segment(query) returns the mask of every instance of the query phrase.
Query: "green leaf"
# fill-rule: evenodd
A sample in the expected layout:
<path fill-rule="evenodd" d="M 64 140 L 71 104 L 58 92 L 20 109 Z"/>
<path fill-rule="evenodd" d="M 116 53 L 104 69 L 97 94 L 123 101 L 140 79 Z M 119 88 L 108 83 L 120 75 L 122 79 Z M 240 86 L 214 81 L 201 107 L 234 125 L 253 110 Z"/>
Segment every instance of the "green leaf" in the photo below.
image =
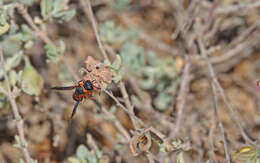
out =
<path fill-rule="evenodd" d="M 14 139 L 15 137 L 15 142 L 14 146 L 19 148 L 20 147 L 22 146 L 20 138 L 18 135 L 15 135 Z"/>
<path fill-rule="evenodd" d="M 112 8 L 117 11 L 121 11 L 120 12 L 124 11 L 128 9 L 131 2 L 131 0 L 118 0 L 114 1 L 111 5 L 111 9 Z"/>
<path fill-rule="evenodd" d="M 19 0 L 20 2 L 28 6 L 30 6 L 34 4 L 37 0 Z"/>
<path fill-rule="evenodd" d="M 137 74 L 140 73 L 140 72 L 145 65 L 145 51 L 143 47 L 139 47 L 134 44 L 130 43 L 126 43 L 120 50 L 120 55 L 122 59 L 122 61 L 127 68 L 132 72 Z"/>
<path fill-rule="evenodd" d="M 79 145 L 76 151 L 76 153 L 77 157 L 81 160 L 87 159 L 87 154 L 88 156 L 89 151 L 85 145 L 81 144 L 82 145 Z"/>
<path fill-rule="evenodd" d="M 9 73 L 9 80 L 12 87 L 14 87 L 16 84 L 18 80 L 18 74 L 13 70 L 12 69 Z"/>
<path fill-rule="evenodd" d="M 53 11 L 54 13 L 64 10 L 64 7 L 62 3 L 65 1 L 63 0 L 54 0 L 53 5 Z"/>
<path fill-rule="evenodd" d="M 12 56 L 17 53 L 21 50 L 21 43 L 11 40 L 10 37 L 4 37 L 4 40 L 0 42 L 3 49 L 3 54 L 4 52 L 5 56 Z"/>
<path fill-rule="evenodd" d="M 7 72 L 11 69 L 16 67 L 21 63 L 23 56 L 24 56 L 23 51 L 19 51 L 19 52 L 14 55 L 14 56 L 7 58 L 6 63 L 6 67 L 5 67 Z M 0 76 L 2 75 L 0 71 Z"/>
<path fill-rule="evenodd" d="M 26 163 L 23 159 L 19 159 L 19 163 Z"/>
<path fill-rule="evenodd" d="M 60 47 L 57 47 L 53 45 L 45 45 L 46 52 L 47 58 L 47 62 L 51 62 L 56 63 L 60 60 L 60 57 L 64 54 L 65 50 L 65 44 L 61 39 L 60 41 Z"/>
<path fill-rule="evenodd" d="M 176 162 L 179 163 L 185 163 L 183 156 L 183 152 L 180 152 L 177 157 L 177 158 Z"/>
<path fill-rule="evenodd" d="M 63 11 L 53 15 L 53 17 L 57 19 L 58 23 L 62 23 L 70 21 L 75 15 L 76 14 L 75 10 L 69 10 L 67 11 Z"/>
<path fill-rule="evenodd" d="M 99 29 L 99 33 L 101 38 L 101 41 L 113 44 L 116 43 L 120 44 L 123 43 L 131 41 L 136 39 L 138 35 L 136 30 L 130 29 L 132 30 L 126 30 L 121 27 L 123 26 L 116 26 L 114 22 L 112 21 L 106 21 L 106 22 L 101 25 L 100 25 Z"/>
<path fill-rule="evenodd" d="M 7 23 L 3 24 L 5 25 L 0 25 L 0 36 L 6 33 L 9 29 L 10 25 Z"/>
<path fill-rule="evenodd" d="M 109 66 L 111 66 L 111 64 L 109 60 L 107 59 L 104 60 L 104 65 Z"/>
<path fill-rule="evenodd" d="M 6 97 L 2 94 L 0 92 L 0 109 L 3 108 L 3 107 L 8 101 L 7 97 Z"/>
<path fill-rule="evenodd" d="M 27 41 L 25 45 L 24 44 L 25 49 L 29 49 L 33 47 L 34 43 L 34 42 L 30 40 L 28 41 Z"/>
<path fill-rule="evenodd" d="M 28 94 L 31 95 L 36 95 L 36 96 L 40 95 L 42 87 L 43 87 L 43 81 L 42 77 L 31 65 L 28 58 L 25 58 L 26 65 L 23 72 L 21 86 L 23 91 Z"/>
<path fill-rule="evenodd" d="M 163 92 L 160 92 L 158 96 L 155 98 L 154 103 L 157 109 L 162 110 L 163 110 L 167 109 L 169 105 L 170 105 L 173 100 L 173 97 Z"/>
<path fill-rule="evenodd" d="M 98 159 L 97 159 L 96 155 L 89 152 L 87 155 L 87 158 L 90 163 L 98 163 Z"/>
<path fill-rule="evenodd" d="M 166 144 L 164 143 L 159 143 L 159 151 L 164 153 L 168 152 L 166 150 Z"/>
<path fill-rule="evenodd" d="M 125 74 L 125 71 L 123 69 L 119 69 L 118 73 L 116 75 L 113 79 L 114 82 L 117 83 L 122 80 Z"/>
<path fill-rule="evenodd" d="M 141 102 L 138 98 L 137 96 L 133 95 L 129 96 L 131 97 L 131 101 L 134 106 L 138 107 L 142 107 L 142 103 Z"/>
<path fill-rule="evenodd" d="M 103 152 L 99 150 L 95 150 L 95 153 L 98 159 L 101 159 L 103 155 Z"/>
<path fill-rule="evenodd" d="M 117 110 L 116 106 L 114 105 L 112 105 L 109 110 L 110 113 L 114 114 Z"/>
<path fill-rule="evenodd" d="M 58 23 L 63 23 L 68 21 L 72 19 L 76 13 L 75 10 L 68 10 L 67 1 L 68 0 L 42 0 L 41 3 L 41 14 L 44 20 L 51 21 L 54 19 L 58 21 Z"/>
<path fill-rule="evenodd" d="M 70 163 L 80 163 L 82 162 L 78 159 L 74 157 L 69 157 L 68 160 Z"/>
<path fill-rule="evenodd" d="M 32 41 L 36 38 L 35 34 L 27 25 L 23 24 L 20 32 L 17 33 L 10 36 L 10 40 L 15 41 L 19 43 L 26 43 L 30 41 Z"/>
<path fill-rule="evenodd" d="M 50 15 L 53 8 L 53 0 L 41 0 L 41 5 L 40 3 L 41 10 L 41 14 L 44 20 L 48 20 Z"/>
<path fill-rule="evenodd" d="M 113 70 L 118 70 L 120 68 L 121 64 L 121 57 L 118 55 L 116 55 L 116 58 L 111 66 L 111 68 L 115 69 Z"/>

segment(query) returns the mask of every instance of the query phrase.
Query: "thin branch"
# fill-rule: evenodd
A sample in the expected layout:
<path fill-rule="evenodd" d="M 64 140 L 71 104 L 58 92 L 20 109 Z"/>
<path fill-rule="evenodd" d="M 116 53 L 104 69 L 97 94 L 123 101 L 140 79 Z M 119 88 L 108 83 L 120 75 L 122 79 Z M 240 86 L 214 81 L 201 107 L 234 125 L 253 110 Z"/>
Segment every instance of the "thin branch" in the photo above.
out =
<path fill-rule="evenodd" d="M 89 18 L 91 21 L 93 29 L 95 33 L 96 38 L 100 49 L 102 53 L 104 58 L 109 60 L 109 59 L 107 55 L 104 47 L 100 39 L 98 32 L 98 26 L 92 10 L 90 1 L 89 0 L 83 1 L 85 0 L 80 0 L 80 2 L 83 7 L 83 9 L 85 13 Z M 120 88 L 120 89 L 124 97 L 125 102 L 127 106 L 127 108 L 122 105 L 118 100 L 117 98 L 113 96 L 113 94 L 105 90 L 104 90 L 117 104 L 118 105 L 128 113 L 131 118 L 132 122 L 136 129 L 137 126 L 135 124 L 135 120 L 139 120 L 137 121 L 144 126 L 144 124 L 140 119 L 135 116 L 133 110 L 132 106 L 128 97 L 128 93 L 127 93 L 123 83 L 121 81 Z"/>
<path fill-rule="evenodd" d="M 124 84 L 123 82 L 120 82 L 119 87 L 120 85 L 120 90 L 123 96 L 123 98 L 125 102 L 126 106 L 130 113 L 130 118 L 133 124 L 135 129 L 139 129 L 139 127 L 137 125 L 135 118 L 134 108 L 131 104 L 130 99 L 129 101 L 129 97 Z"/>
<path fill-rule="evenodd" d="M 211 127 L 209 131 L 209 139 L 210 149 L 209 153 L 211 160 L 215 162 L 216 163 L 217 163 L 214 144 L 214 139 L 215 133 L 214 135 L 216 128 L 216 119 L 214 115 L 211 117 L 214 117 L 212 121 Z"/>
<path fill-rule="evenodd" d="M 31 17 L 28 13 L 26 7 L 25 9 L 24 5 L 17 3 L 17 8 L 19 12 L 23 17 L 26 21 L 32 28 L 41 39 L 47 44 L 54 45 L 54 43 L 48 38 L 47 34 L 46 34 L 37 27 L 34 23 Z"/>
<path fill-rule="evenodd" d="M 256 2 L 244 4 L 233 5 L 225 7 L 220 7 L 215 10 L 215 14 L 227 14 L 234 13 L 238 11 L 244 11 L 244 12 L 251 9 L 258 8 L 260 7 L 260 1 L 258 0 Z"/>
<path fill-rule="evenodd" d="M 128 142 L 131 138 L 128 132 L 122 125 L 118 119 L 114 118 L 113 121 L 114 124 L 117 128 L 124 136 L 124 138 L 125 136 Z M 102 112 L 108 116 L 109 117 L 114 117 L 114 116 L 111 112 L 107 111 L 107 109 L 96 100 L 93 100 L 98 107 L 101 108 Z"/>
<path fill-rule="evenodd" d="M 179 130 L 181 126 L 182 116 L 183 118 L 183 113 L 185 106 L 187 98 L 187 94 L 189 89 L 189 79 L 190 69 L 191 65 L 190 60 L 188 56 L 185 56 L 185 59 L 186 63 L 183 72 L 181 83 L 179 94 L 178 94 L 176 107 L 177 109 L 177 118 L 175 127 L 170 134 L 171 139 L 172 138 L 175 137 Z"/>
<path fill-rule="evenodd" d="M 17 104 L 16 103 L 15 98 L 12 93 L 11 88 L 9 84 L 9 81 L 5 67 L 5 63 L 2 48 L 0 44 L 0 53 L 1 63 L 4 74 L 4 78 L 7 86 L 8 94 L 7 96 L 11 104 L 11 108 L 15 119 L 15 123 L 18 131 L 19 138 L 21 142 L 21 148 L 22 150 L 27 163 L 31 163 L 33 159 L 31 157 L 29 152 L 27 148 L 28 146 L 27 142 L 25 138 L 24 131 L 24 121 L 19 113 Z M 1 90 L 3 89 L 1 86 Z M 5 90 L 4 92 L 6 93 Z"/>
<path fill-rule="evenodd" d="M 213 96 L 214 106 L 215 113 L 217 117 L 218 120 L 218 124 L 221 130 L 222 138 L 222 139 L 224 143 L 224 149 L 225 153 L 226 161 L 229 163 L 231 162 L 229 153 L 228 152 L 228 147 L 226 138 L 225 133 L 225 129 L 224 129 L 222 121 L 219 114 L 218 107 L 218 101 L 216 89 L 214 82 L 213 81 L 211 85 L 212 85 Z"/>
<path fill-rule="evenodd" d="M 183 52 L 179 50 L 176 48 L 174 48 L 165 43 L 164 42 L 153 37 L 152 36 L 141 29 L 130 19 L 126 16 L 123 15 L 122 18 L 123 21 L 129 26 L 133 28 L 138 28 L 138 32 L 140 39 L 144 40 L 147 44 L 149 46 L 154 49 L 156 48 L 167 53 L 171 54 L 173 56 L 178 56 L 182 55 Z"/>
<path fill-rule="evenodd" d="M 110 96 L 116 103 L 119 107 L 121 107 L 124 111 L 128 113 L 130 117 L 132 116 L 135 120 L 143 126 L 146 127 L 146 126 L 142 120 L 137 117 L 132 113 L 123 105 L 119 102 L 119 101 L 113 94 L 113 93 L 106 90 L 103 91 Z"/>
<path fill-rule="evenodd" d="M 229 103 L 223 89 L 218 80 L 215 73 L 212 65 L 207 55 L 207 52 L 205 47 L 200 37 L 197 38 L 201 53 L 202 57 L 204 58 L 207 63 L 208 68 L 210 72 L 210 76 L 215 84 L 216 86 L 216 87 L 220 93 L 221 96 L 228 110 L 231 115 L 232 120 L 233 120 L 239 129 L 242 136 L 245 141 L 253 145 L 255 145 L 255 144 L 248 136 L 245 132 L 240 123 L 239 120 L 230 104 Z"/>
<path fill-rule="evenodd" d="M 54 46 L 55 46 L 54 42 L 47 36 L 47 34 L 37 27 L 33 21 L 32 17 L 28 14 L 27 9 L 21 4 L 17 3 L 17 5 L 16 5 L 20 14 L 21 14 L 26 21 L 31 27 L 44 43 Z M 70 62 L 69 64 L 65 57 L 62 57 L 61 60 L 66 66 L 68 70 L 74 79 L 78 81 L 79 80 L 79 76 L 75 72 L 71 66 Z"/>
<path fill-rule="evenodd" d="M 147 158 L 149 163 L 155 163 L 155 156 L 149 151 L 146 152 L 146 156 Z"/>
<path fill-rule="evenodd" d="M 99 36 L 98 31 L 98 25 L 95 19 L 92 9 L 91 4 L 89 0 L 80 0 L 80 4 L 83 6 L 83 10 L 87 16 L 88 16 L 91 21 L 92 26 L 96 37 L 99 48 L 101 51 L 103 56 L 106 60 L 110 60 L 109 59 L 106 52 L 104 47 Z"/>
<path fill-rule="evenodd" d="M 87 140 L 87 144 L 93 149 L 95 150 L 99 150 L 99 149 L 95 141 L 90 133 L 87 133 L 86 136 Z"/>
<path fill-rule="evenodd" d="M 204 30 L 203 32 L 206 33 L 208 32 L 213 21 L 214 17 L 213 18 L 214 12 L 221 1 L 222 0 L 215 0 L 213 3 L 213 4 L 209 10 L 209 14 L 206 20 L 207 20 L 205 25 Z"/>

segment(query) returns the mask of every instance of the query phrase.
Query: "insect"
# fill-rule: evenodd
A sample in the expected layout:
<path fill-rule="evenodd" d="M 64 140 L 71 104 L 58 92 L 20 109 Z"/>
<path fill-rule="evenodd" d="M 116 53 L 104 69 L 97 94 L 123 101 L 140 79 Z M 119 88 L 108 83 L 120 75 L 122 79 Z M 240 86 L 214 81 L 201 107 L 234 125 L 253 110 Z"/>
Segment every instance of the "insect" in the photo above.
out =
<path fill-rule="evenodd" d="M 72 96 L 73 98 L 76 102 L 73 109 L 71 116 L 71 120 L 73 118 L 74 114 L 75 114 L 79 104 L 84 98 L 87 99 L 94 99 L 94 97 L 92 95 L 94 88 L 94 86 L 90 80 L 80 80 L 77 85 L 73 86 L 59 87 L 53 87 L 49 89 L 56 90 L 70 90 L 75 89 L 75 90 Z"/>

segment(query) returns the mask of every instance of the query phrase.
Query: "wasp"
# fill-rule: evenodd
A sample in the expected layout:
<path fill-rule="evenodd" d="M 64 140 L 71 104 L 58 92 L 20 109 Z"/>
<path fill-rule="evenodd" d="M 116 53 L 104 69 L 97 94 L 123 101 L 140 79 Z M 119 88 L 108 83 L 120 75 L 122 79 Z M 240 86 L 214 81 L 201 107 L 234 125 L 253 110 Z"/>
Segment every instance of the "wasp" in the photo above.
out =
<path fill-rule="evenodd" d="M 75 114 L 79 104 L 83 99 L 94 99 L 94 96 L 93 98 L 92 94 L 94 90 L 94 86 L 93 83 L 89 80 L 80 80 L 77 85 L 73 86 L 57 87 L 52 87 L 49 89 L 56 90 L 70 90 L 75 89 L 75 90 L 72 96 L 73 98 L 76 102 L 73 109 L 71 116 L 71 120 L 73 118 L 74 114 Z"/>

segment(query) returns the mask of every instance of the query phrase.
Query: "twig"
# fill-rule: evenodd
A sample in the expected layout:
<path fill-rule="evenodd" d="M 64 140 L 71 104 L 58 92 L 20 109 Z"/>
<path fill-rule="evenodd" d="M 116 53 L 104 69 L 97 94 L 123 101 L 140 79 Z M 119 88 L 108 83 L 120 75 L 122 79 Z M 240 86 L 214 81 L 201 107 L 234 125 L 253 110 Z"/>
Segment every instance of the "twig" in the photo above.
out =
<path fill-rule="evenodd" d="M 114 120 L 113 118 L 113 122 L 114 124 L 121 133 L 126 137 L 126 138 L 128 142 L 131 138 L 128 132 L 122 125 L 119 120 L 115 118 Z M 114 115 L 108 111 L 107 110 L 106 108 L 97 101 L 95 100 L 93 100 L 97 106 L 101 108 L 102 112 L 104 112 L 104 114 L 105 114 L 109 117 L 114 117 Z"/>
<path fill-rule="evenodd" d="M 99 45 L 99 49 L 100 49 L 102 53 L 104 58 L 109 60 L 109 58 L 107 56 L 106 52 L 102 43 L 99 36 L 98 31 L 98 26 L 96 21 L 92 10 L 90 1 L 89 0 L 83 1 L 85 0 L 80 0 L 81 5 L 82 3 L 83 9 L 85 13 L 89 18 L 91 20 L 92 26 L 94 30 L 97 41 Z M 135 120 L 136 120 L 141 124 L 144 126 L 144 124 L 140 119 L 135 116 L 133 110 L 132 106 L 128 97 L 128 93 L 127 93 L 123 83 L 119 85 L 121 91 L 123 91 L 122 93 L 125 98 L 125 102 L 127 106 L 127 109 L 119 102 L 117 98 L 113 96 L 114 95 L 106 90 L 104 90 L 117 104 L 118 105 L 128 113 L 131 118 L 132 121 L 134 126 L 137 127 L 135 124 Z M 132 120 L 135 119 L 134 121 Z"/>
<path fill-rule="evenodd" d="M 209 142 L 211 150 L 210 149 L 209 153 L 211 160 L 215 162 L 216 163 L 217 163 L 215 151 L 214 142 L 214 136 L 216 135 L 214 135 L 216 128 L 216 120 L 214 115 L 211 117 L 214 117 L 212 121 L 211 127 L 209 133 Z"/>
<path fill-rule="evenodd" d="M 93 149 L 95 150 L 99 150 L 99 149 L 95 141 L 90 133 L 87 133 L 86 136 L 87 140 L 87 144 Z"/>
<path fill-rule="evenodd" d="M 209 30 L 212 23 L 214 17 L 213 16 L 214 12 L 221 1 L 222 0 L 215 0 L 213 3 L 213 4 L 209 10 L 209 14 L 207 18 L 206 24 L 205 24 L 203 33 L 207 33 Z"/>
<path fill-rule="evenodd" d="M 27 148 L 28 146 L 27 142 L 25 138 L 24 131 L 24 125 L 23 127 L 24 121 L 19 113 L 17 104 L 16 103 L 15 98 L 12 93 L 9 83 L 9 81 L 5 67 L 5 63 L 3 54 L 1 44 L 0 46 L 0 55 L 2 68 L 4 73 L 4 77 L 7 87 L 8 92 L 7 96 L 10 102 L 11 102 L 11 106 L 13 114 L 15 119 L 15 123 L 18 131 L 19 138 L 21 142 L 21 148 L 22 150 L 27 163 L 31 163 L 33 159 L 31 157 L 29 152 Z M 2 90 L 3 90 L 2 86 L 1 89 Z M 3 92 L 7 93 L 4 91 L 3 91 Z"/>
<path fill-rule="evenodd" d="M 245 4 L 232 5 L 227 7 L 220 7 L 215 10 L 215 14 L 227 14 L 234 13 L 238 11 L 246 11 L 250 9 L 257 8 L 259 8 L 260 6 L 260 1 L 257 0 L 256 2 Z"/>
<path fill-rule="evenodd" d="M 170 137 L 173 138 L 177 134 L 179 130 L 181 125 L 182 117 L 186 101 L 187 94 L 189 89 L 188 90 L 189 84 L 189 79 L 190 69 L 191 65 L 190 60 L 188 56 L 185 56 L 185 59 L 186 63 L 183 72 L 181 84 L 179 93 L 177 99 L 177 118 L 175 127 L 170 134 Z"/>
<path fill-rule="evenodd" d="M 23 17 L 26 21 L 32 28 L 41 39 L 47 44 L 54 45 L 54 43 L 49 39 L 47 35 L 38 28 L 34 23 L 31 17 L 28 13 L 26 8 L 21 4 L 17 3 L 17 5 L 16 5 L 19 12 Z"/>
<path fill-rule="evenodd" d="M 232 120 L 233 120 L 238 127 L 242 136 L 245 141 L 253 145 L 255 145 L 255 144 L 247 135 L 241 125 L 238 118 L 235 113 L 233 109 L 229 103 L 223 89 L 218 81 L 218 80 L 215 73 L 212 65 L 209 59 L 208 60 L 207 52 L 203 43 L 200 37 L 197 38 L 201 53 L 202 57 L 204 58 L 207 63 L 208 68 L 210 73 L 210 76 L 216 86 L 216 87 L 220 93 L 221 96 L 228 110 L 231 115 Z"/>
<path fill-rule="evenodd" d="M 155 163 L 154 159 L 155 161 L 155 157 L 151 152 L 147 151 L 146 153 L 146 157 L 147 157 L 149 163 Z"/>
<path fill-rule="evenodd" d="M 144 31 L 138 27 L 137 26 L 133 21 L 126 16 L 123 15 L 122 18 L 123 21 L 129 26 L 133 28 L 138 28 L 138 32 L 140 39 L 144 40 L 152 49 L 157 48 L 162 51 L 166 52 L 172 55 L 173 56 L 178 56 L 182 55 L 182 52 L 177 49 L 178 48 L 173 48 L 167 44 L 162 41 L 157 39 L 153 37 L 149 34 L 148 34 Z"/>
<path fill-rule="evenodd" d="M 136 121 L 140 123 L 143 127 L 147 127 L 146 126 L 139 118 L 135 116 L 134 112 L 133 107 L 130 102 L 128 94 L 124 86 L 123 82 L 121 82 L 119 87 L 120 87 L 121 92 L 123 95 L 126 105 L 126 107 L 121 104 L 116 97 L 113 96 L 113 94 L 106 90 L 104 90 L 117 104 L 119 106 L 128 113 L 135 128 L 135 129 L 139 129 L 138 128 L 136 124 Z M 93 29 L 95 33 L 96 38 L 98 43 L 99 48 L 101 51 L 104 58 L 105 59 L 109 61 L 109 59 L 106 52 L 104 47 L 100 39 L 98 32 L 98 26 L 96 21 L 92 10 L 90 1 L 89 0 L 83 1 L 85 0 L 80 0 L 80 2 L 86 15 L 88 16 L 91 21 Z M 150 158 L 147 155 L 148 159 Z"/>
<path fill-rule="evenodd" d="M 28 13 L 26 8 L 21 4 L 17 3 L 17 5 L 16 5 L 18 9 L 18 10 L 22 16 L 23 16 L 26 21 L 32 28 L 35 32 L 40 38 L 42 40 L 47 44 L 54 46 L 55 46 L 54 42 L 48 37 L 46 33 L 45 33 L 34 24 L 33 20 L 29 14 Z M 62 57 L 61 59 L 66 66 L 68 70 L 72 76 L 72 77 L 78 81 L 79 80 L 79 76 L 75 72 L 71 66 L 70 63 L 68 63 L 65 57 Z"/>
<path fill-rule="evenodd" d="M 121 107 L 124 111 L 128 113 L 130 117 L 132 116 L 135 120 L 143 126 L 146 127 L 146 126 L 142 120 L 137 117 L 132 113 L 123 105 L 119 102 L 119 100 L 112 94 L 113 93 L 106 90 L 103 91 L 110 96 L 116 103 L 119 107 Z"/>
<path fill-rule="evenodd" d="M 129 101 L 129 97 L 124 84 L 125 83 L 121 82 L 119 84 L 121 93 L 122 93 L 124 101 L 125 101 L 126 106 L 130 113 L 130 118 L 133 124 L 135 129 L 139 129 L 135 120 L 134 108 L 131 104 L 130 99 Z"/>
<path fill-rule="evenodd" d="M 214 82 L 213 81 L 211 85 L 212 85 L 213 96 L 214 106 L 215 113 L 217 117 L 218 121 L 218 124 L 221 130 L 222 135 L 222 139 L 224 143 L 224 149 L 225 153 L 226 161 L 229 163 L 231 162 L 229 152 L 228 154 L 228 149 L 227 142 L 225 134 L 225 129 L 224 129 L 222 121 L 219 114 L 218 107 L 218 101 L 216 89 Z"/>
<path fill-rule="evenodd" d="M 101 50 L 103 56 L 106 60 L 110 60 L 109 59 L 102 43 L 98 33 L 98 25 L 95 19 L 92 9 L 91 4 L 89 0 L 80 0 L 80 2 L 83 7 L 83 9 L 85 13 L 89 18 L 91 21 L 92 25 L 97 41 L 100 51 Z"/>

